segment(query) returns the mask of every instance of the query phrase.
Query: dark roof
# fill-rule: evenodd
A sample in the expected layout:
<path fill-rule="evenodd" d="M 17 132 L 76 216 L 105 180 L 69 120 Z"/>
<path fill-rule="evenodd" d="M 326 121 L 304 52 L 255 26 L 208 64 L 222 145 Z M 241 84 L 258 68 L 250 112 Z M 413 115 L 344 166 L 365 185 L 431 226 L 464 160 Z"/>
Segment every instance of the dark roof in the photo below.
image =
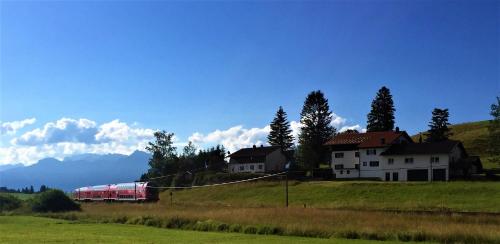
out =
<path fill-rule="evenodd" d="M 229 157 L 234 158 L 248 157 L 265 156 L 281 148 L 279 147 L 281 146 L 265 146 L 267 147 L 244 148 L 237 151 L 229 155 Z"/>
<path fill-rule="evenodd" d="M 463 149 L 461 142 L 452 140 L 447 140 L 447 141 L 427 143 L 411 143 L 395 144 L 393 145 L 385 151 L 380 154 L 383 155 L 398 155 L 419 154 L 446 154 L 451 152 L 454 147 L 458 145 Z"/>
<path fill-rule="evenodd" d="M 407 140 L 412 141 L 411 139 L 405 131 L 385 131 L 381 132 L 377 132 L 355 133 L 341 133 L 336 135 L 331 139 L 324 144 L 328 146 L 343 145 L 355 145 L 359 148 L 363 148 L 384 147 L 393 143 L 397 139 L 401 137 L 401 136 L 406 137 Z"/>

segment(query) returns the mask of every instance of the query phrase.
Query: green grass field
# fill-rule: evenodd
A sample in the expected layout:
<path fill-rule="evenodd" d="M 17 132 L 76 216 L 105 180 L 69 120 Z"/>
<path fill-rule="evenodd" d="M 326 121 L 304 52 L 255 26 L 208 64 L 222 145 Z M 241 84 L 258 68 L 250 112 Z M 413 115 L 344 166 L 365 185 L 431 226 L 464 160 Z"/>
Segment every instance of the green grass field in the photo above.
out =
<path fill-rule="evenodd" d="M 459 211 L 482 212 L 500 212 L 500 182 L 469 182 L 465 181 L 447 182 L 429 182 L 406 183 L 355 181 L 325 181 L 321 182 L 289 182 L 289 201 L 291 206 L 302 207 L 305 203 L 306 207 L 344 209 L 376 210 L 431 211 Z M 177 191 L 173 193 L 174 203 L 181 205 L 195 205 L 208 206 L 213 205 L 247 207 L 257 207 L 261 206 L 276 207 L 283 206 L 285 200 L 283 182 L 258 182 L 207 188 Z M 169 192 L 163 192 L 160 197 L 162 202 L 166 205 L 170 203 Z"/>
<path fill-rule="evenodd" d="M 329 239 L 260 235 L 251 235 L 231 233 L 219 233 L 188 231 L 155 228 L 135 225 L 107 224 L 95 224 L 72 222 L 67 221 L 37 217 L 23 216 L 0 216 L 0 243 L 38 243 L 108 243 L 334 243 L 358 244 L 381 243 L 377 241 L 337 239 Z M 398 243 L 396 242 L 382 242 L 385 243 Z"/>

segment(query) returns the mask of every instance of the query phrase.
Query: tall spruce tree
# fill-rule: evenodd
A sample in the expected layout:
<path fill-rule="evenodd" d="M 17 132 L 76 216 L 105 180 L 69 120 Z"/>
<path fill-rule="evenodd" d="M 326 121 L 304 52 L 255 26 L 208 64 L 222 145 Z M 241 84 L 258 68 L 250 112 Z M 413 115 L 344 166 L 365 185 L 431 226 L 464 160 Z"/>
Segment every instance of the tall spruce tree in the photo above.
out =
<path fill-rule="evenodd" d="M 319 167 L 319 165 L 324 159 L 326 151 L 323 145 L 327 140 L 333 136 L 336 130 L 331 124 L 332 118 L 332 113 L 329 108 L 328 101 L 322 92 L 318 90 L 310 93 L 305 100 L 301 114 L 301 120 L 302 127 L 299 136 L 298 161 L 302 166 L 308 169 L 313 169 Z"/>
<path fill-rule="evenodd" d="M 289 150 L 293 145 L 293 140 L 292 131 L 289 123 L 287 119 L 287 115 L 284 111 L 282 107 L 280 106 L 273 120 L 270 125 L 271 130 L 268 136 L 268 143 L 273 146 L 280 146 L 282 151 Z"/>
<path fill-rule="evenodd" d="M 394 114 L 395 110 L 393 101 L 392 96 L 389 89 L 383 86 L 378 92 L 375 98 L 372 102 L 371 106 L 371 110 L 367 116 L 367 131 L 371 132 L 374 131 L 389 131 L 394 129 L 395 120 Z"/>
<path fill-rule="evenodd" d="M 448 109 L 443 109 L 435 108 L 432 113 L 432 118 L 430 123 L 429 124 L 430 128 L 426 134 L 427 138 L 426 139 L 427 142 L 437 142 L 447 140 L 452 134 L 449 128 L 447 127 L 451 124 L 448 122 L 449 114 Z"/>
<path fill-rule="evenodd" d="M 500 97 L 496 97 L 496 103 L 491 105 L 491 110 L 490 115 L 494 117 L 493 118 L 490 122 L 488 128 L 489 135 L 488 140 L 488 152 L 490 157 L 493 162 L 496 162 L 500 164 Z"/>

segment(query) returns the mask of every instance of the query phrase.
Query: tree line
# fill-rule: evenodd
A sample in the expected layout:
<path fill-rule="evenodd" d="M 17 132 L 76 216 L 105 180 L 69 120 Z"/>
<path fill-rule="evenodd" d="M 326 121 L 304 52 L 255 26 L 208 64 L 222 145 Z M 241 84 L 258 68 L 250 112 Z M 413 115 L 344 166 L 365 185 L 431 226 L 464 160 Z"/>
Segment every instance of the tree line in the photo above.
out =
<path fill-rule="evenodd" d="M 320 164 L 328 161 L 328 151 L 323 145 L 334 136 L 339 133 L 332 123 L 332 112 L 323 92 L 318 90 L 308 94 L 304 102 L 300 116 L 301 127 L 297 140 L 299 144 L 295 145 L 291 127 L 284 109 L 280 106 L 270 124 L 270 132 L 267 138 L 270 146 L 279 146 L 283 152 L 294 151 L 294 156 L 296 163 L 294 167 L 306 170 L 318 169 Z M 150 169 L 140 179 L 146 180 L 169 175 L 173 176 L 157 179 L 162 184 L 173 184 L 178 185 L 191 179 L 194 173 L 202 171 L 212 171 L 216 172 L 225 170 L 227 166 L 225 160 L 227 154 L 223 145 L 218 145 L 209 149 L 196 151 L 196 147 L 190 141 L 183 149 L 179 155 L 173 141 L 174 134 L 163 131 L 159 131 L 154 134 L 156 140 L 149 143 L 146 148 L 152 155 L 149 161 Z M 395 108 L 393 99 L 390 90 L 384 86 L 378 90 L 372 102 L 370 111 L 367 115 L 367 132 L 390 131 L 395 130 Z M 445 108 L 433 108 L 429 128 L 425 135 L 425 142 L 436 142 L 448 140 L 452 133 L 449 127 L 449 110 Z M 489 152 L 496 160 L 500 162 L 500 98 L 497 97 L 496 103 L 491 105 L 491 116 L 493 116 L 489 126 Z M 360 133 L 355 130 L 349 130 L 343 133 Z M 424 139 L 420 136 L 419 142 L 424 142 Z"/>
<path fill-rule="evenodd" d="M 30 194 L 44 192 L 50 189 L 50 188 L 44 185 L 41 185 L 38 191 L 35 191 L 34 187 L 32 185 L 29 187 L 25 187 L 21 189 L 12 189 L 5 187 L 0 187 L 0 192 L 9 193 L 19 193 Z"/>
<path fill-rule="evenodd" d="M 337 134 L 337 130 L 331 125 L 332 119 L 332 114 L 327 100 L 320 90 L 309 93 L 302 108 L 300 122 L 302 127 L 298 136 L 298 145 L 294 147 L 292 131 L 285 112 L 280 105 L 273 120 L 270 125 L 271 131 L 268 137 L 268 144 L 275 146 L 280 146 L 283 151 L 296 150 L 297 167 L 310 170 L 319 167 L 320 163 L 327 161 L 328 153 L 322 145 Z M 367 132 L 386 131 L 392 131 L 395 127 L 395 118 L 394 114 L 396 110 L 394 104 L 390 90 L 384 86 L 378 90 L 378 91 L 371 104 L 371 109 L 367 116 Z M 434 108 L 432 114 L 428 130 L 425 134 L 425 142 L 438 142 L 447 140 L 453 135 L 450 128 L 449 117 L 449 110 L 446 108 Z M 495 161 L 500 162 L 500 98 L 497 97 L 496 103 L 491 105 L 491 110 L 490 114 L 494 117 L 490 121 L 489 128 L 489 154 Z M 349 130 L 345 133 L 360 133 L 357 131 L 353 130 Z M 422 136 L 420 136 L 419 142 L 424 142 Z"/>

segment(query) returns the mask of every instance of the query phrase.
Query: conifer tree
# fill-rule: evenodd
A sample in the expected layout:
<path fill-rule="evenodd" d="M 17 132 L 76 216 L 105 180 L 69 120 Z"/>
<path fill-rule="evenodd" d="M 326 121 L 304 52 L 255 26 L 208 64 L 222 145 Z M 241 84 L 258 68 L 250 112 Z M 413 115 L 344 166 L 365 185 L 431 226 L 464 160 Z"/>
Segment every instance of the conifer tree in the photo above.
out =
<path fill-rule="evenodd" d="M 488 141 L 489 149 L 488 147 L 488 152 L 491 158 L 491 160 L 500 163 L 500 97 L 496 97 L 496 103 L 491 105 L 491 110 L 490 115 L 494 117 L 493 118 L 490 122 L 488 129 L 489 134 Z"/>
<path fill-rule="evenodd" d="M 268 136 L 268 143 L 273 146 L 280 146 L 283 152 L 289 150 L 293 145 L 293 140 L 292 131 L 289 123 L 287 120 L 287 115 L 284 111 L 282 107 L 280 106 L 273 121 L 271 122 L 270 127 L 271 130 Z"/>
<path fill-rule="evenodd" d="M 301 165 L 306 168 L 311 169 L 319 167 L 319 164 L 323 161 L 326 151 L 323 145 L 325 142 L 333 136 L 336 130 L 331 124 L 332 118 L 332 113 L 329 108 L 328 101 L 322 92 L 318 90 L 310 93 L 305 100 L 301 114 L 301 121 L 302 127 L 299 136 L 298 160 Z"/>
<path fill-rule="evenodd" d="M 426 134 L 427 138 L 426 139 L 427 142 L 437 142 L 447 140 L 452 134 L 449 128 L 447 127 L 451 124 L 448 122 L 449 114 L 448 109 L 443 109 L 435 108 L 432 113 L 432 118 L 430 123 L 429 124 L 430 128 Z"/>
<path fill-rule="evenodd" d="M 371 132 L 374 131 L 389 131 L 394 129 L 395 120 L 394 114 L 395 110 L 394 105 L 391 94 L 389 89 L 383 86 L 378 92 L 375 98 L 372 102 L 371 106 L 371 110 L 367 116 L 367 131 Z"/>

